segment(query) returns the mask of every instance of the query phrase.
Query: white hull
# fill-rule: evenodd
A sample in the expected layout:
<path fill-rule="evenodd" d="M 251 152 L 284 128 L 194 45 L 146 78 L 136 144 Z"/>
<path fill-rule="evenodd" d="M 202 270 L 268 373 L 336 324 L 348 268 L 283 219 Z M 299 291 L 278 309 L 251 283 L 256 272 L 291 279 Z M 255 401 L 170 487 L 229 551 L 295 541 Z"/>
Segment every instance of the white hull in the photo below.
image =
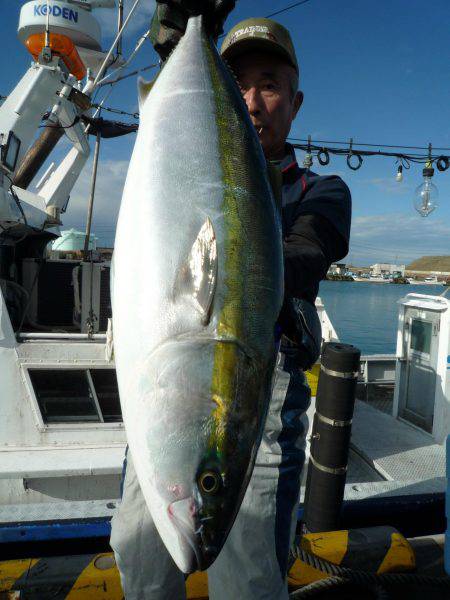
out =
<path fill-rule="evenodd" d="M 387 280 L 383 278 L 379 278 L 373 277 L 369 278 L 355 277 L 352 279 L 357 282 L 375 283 L 379 283 L 383 284 L 390 283 L 390 280 Z"/>

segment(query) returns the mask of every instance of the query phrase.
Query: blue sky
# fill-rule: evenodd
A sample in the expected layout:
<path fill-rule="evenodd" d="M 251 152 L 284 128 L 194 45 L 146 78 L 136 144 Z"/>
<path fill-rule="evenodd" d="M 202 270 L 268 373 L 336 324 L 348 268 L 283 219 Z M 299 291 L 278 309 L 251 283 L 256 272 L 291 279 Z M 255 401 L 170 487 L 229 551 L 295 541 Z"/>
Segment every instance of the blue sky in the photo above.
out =
<path fill-rule="evenodd" d="M 447 0 L 355 0 L 312 0 L 275 18 L 290 29 L 298 54 L 301 70 L 301 88 L 305 94 L 304 104 L 291 132 L 292 137 L 311 137 L 322 140 L 347 140 L 353 136 L 355 147 L 360 142 L 382 144 L 450 146 L 450 43 L 450 4 Z M 422 181 L 421 166 L 413 165 L 399 185 L 395 180 L 395 159 L 367 158 L 359 172 L 349 171 L 343 157 L 333 157 L 328 167 L 313 166 L 313 170 L 322 173 L 337 173 L 348 183 L 353 196 L 353 226 L 349 260 L 356 264 L 369 264 L 380 261 L 407 262 L 423 255 L 450 254 L 450 169 L 445 173 L 436 172 L 434 179 L 440 193 L 439 208 L 424 220 L 412 208 L 414 189 Z M 122 187 L 134 140 L 133 135 L 115 140 L 107 140 L 102 144 L 94 229 L 102 244 L 112 243 Z M 21 0 L 0 0 L 0 34 L 2 40 L 0 94 L 7 95 L 30 63 L 30 57 L 17 39 L 16 32 Z M 266 15 L 293 3 L 293 0 L 238 0 L 236 9 L 227 21 L 226 30 L 243 18 Z M 64 224 L 84 228 L 90 174 L 89 165 L 73 192 Z M 137 109 L 135 77 L 116 85 L 106 105 L 133 112 Z M 144 32 L 154 7 L 152 0 L 142 0 L 140 9 L 125 39 L 125 54 L 131 50 L 140 34 Z M 112 41 L 115 19 L 113 11 L 100 10 L 96 13 L 104 28 L 104 48 Z M 135 68 L 156 62 L 156 56 L 148 41 L 133 64 Z M 65 149 L 63 144 L 56 157 Z"/>

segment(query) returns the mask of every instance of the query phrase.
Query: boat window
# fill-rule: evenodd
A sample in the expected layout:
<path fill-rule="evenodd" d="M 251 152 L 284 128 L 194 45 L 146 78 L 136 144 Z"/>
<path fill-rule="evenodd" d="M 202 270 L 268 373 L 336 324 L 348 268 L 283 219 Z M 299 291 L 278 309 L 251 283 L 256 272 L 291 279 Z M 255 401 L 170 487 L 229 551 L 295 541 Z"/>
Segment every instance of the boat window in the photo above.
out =
<path fill-rule="evenodd" d="M 93 394 L 88 381 L 87 372 L 82 370 L 50 370 L 30 369 L 29 374 L 44 422 L 49 423 L 99 422 L 100 418 L 96 406 Z"/>
<path fill-rule="evenodd" d="M 411 341 L 410 345 L 411 349 L 417 352 L 428 354 L 430 354 L 431 345 L 432 329 L 432 325 L 430 322 L 424 321 L 417 319 L 412 319 L 411 330 Z"/>
<path fill-rule="evenodd" d="M 18 157 L 21 143 L 20 139 L 15 135 L 13 131 L 10 131 L 8 137 L 6 144 L 2 147 L 1 158 L 3 163 L 10 171 L 14 171 L 16 167 Z"/>
<path fill-rule="evenodd" d="M 117 423 L 122 422 L 122 418 L 116 374 L 114 369 L 71 370 L 67 369 L 50 370 L 42 369 L 28 369 L 31 381 L 44 423 L 48 424 L 59 423 L 87 423 L 92 422 Z"/>
<path fill-rule="evenodd" d="M 112 422 L 122 422 L 121 408 L 120 406 L 117 379 L 115 371 L 111 369 L 98 369 L 92 370 L 90 372 L 104 421 L 107 423 Z"/>

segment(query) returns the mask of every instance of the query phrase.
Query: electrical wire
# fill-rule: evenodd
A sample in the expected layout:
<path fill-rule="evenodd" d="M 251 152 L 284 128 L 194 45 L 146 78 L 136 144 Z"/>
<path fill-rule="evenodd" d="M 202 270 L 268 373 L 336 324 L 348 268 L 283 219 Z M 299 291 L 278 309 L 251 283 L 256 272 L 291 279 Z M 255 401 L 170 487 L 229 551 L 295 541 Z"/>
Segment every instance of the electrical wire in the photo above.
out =
<path fill-rule="evenodd" d="M 357 142 L 359 146 L 370 147 L 377 147 L 397 149 L 409 149 L 424 150 L 428 150 L 428 146 L 414 146 L 402 145 L 402 146 L 386 144 L 378 144 Z M 346 141 L 339 141 L 319 140 L 315 140 L 314 143 L 317 144 L 330 144 L 343 145 L 348 146 L 350 142 Z M 298 142 L 308 142 L 308 139 L 302 138 L 292 138 L 292 137 L 288 140 Z M 450 151 L 450 147 L 437 147 L 433 146 L 433 150 L 446 151 Z"/>
<path fill-rule="evenodd" d="M 139 69 L 137 69 L 127 74 L 110 81 L 105 81 L 99 84 L 98 88 L 109 85 L 113 85 L 119 82 L 128 78 L 136 75 L 143 72 L 156 68 L 160 66 L 160 63 L 155 63 Z"/>
<path fill-rule="evenodd" d="M 307 3 L 312 0 L 302 0 L 301 2 L 297 2 L 284 8 L 272 13 L 265 16 L 265 18 L 270 18 L 277 15 L 281 14 L 295 8 Z M 112 84 L 139 73 L 161 65 L 158 62 L 157 64 L 148 66 L 133 72 L 112 82 L 100 82 L 99 86 Z M 227 34 L 222 34 L 219 39 L 226 37 Z"/>
<path fill-rule="evenodd" d="M 394 158 L 401 162 L 406 168 L 409 168 L 409 163 L 414 163 L 427 165 L 436 163 L 438 170 L 442 172 L 447 170 L 450 164 L 450 156 L 438 154 L 432 155 L 432 144 L 429 145 L 427 154 L 409 154 L 405 152 L 394 152 L 384 151 L 380 149 L 376 150 L 367 150 L 353 147 L 353 140 L 347 141 L 348 148 L 329 147 L 326 142 L 314 142 L 309 137 L 307 143 L 298 143 L 292 138 L 288 138 L 293 147 L 306 152 L 308 160 L 308 169 L 312 162 L 312 158 L 315 153 L 318 162 L 323 166 L 328 165 L 330 160 L 330 155 L 343 156 L 347 156 L 347 164 L 350 169 L 356 171 L 362 166 L 364 157 L 380 156 Z M 393 146 L 394 148 L 403 149 L 407 149 L 407 146 Z M 383 147 L 380 143 L 379 147 Z"/>
<path fill-rule="evenodd" d="M 265 17 L 266 18 L 270 18 L 288 11 L 294 8 L 298 7 L 311 1 L 312 0 L 302 0 L 277 11 L 270 14 Z"/>
<path fill-rule="evenodd" d="M 132 117 L 136 119 L 139 119 L 139 114 L 138 112 L 132 113 L 118 109 L 110 107 L 102 106 L 98 104 L 93 104 L 92 107 L 96 108 L 100 108 L 100 109 L 111 113 L 128 116 Z"/>

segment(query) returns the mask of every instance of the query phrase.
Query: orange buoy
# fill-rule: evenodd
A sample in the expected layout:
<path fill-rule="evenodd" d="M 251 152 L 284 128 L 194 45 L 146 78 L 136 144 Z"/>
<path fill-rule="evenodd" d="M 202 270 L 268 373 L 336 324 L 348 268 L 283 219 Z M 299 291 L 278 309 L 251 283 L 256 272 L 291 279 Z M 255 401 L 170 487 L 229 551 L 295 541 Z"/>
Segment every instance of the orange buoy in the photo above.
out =
<path fill-rule="evenodd" d="M 86 76 L 86 68 L 78 53 L 77 49 L 70 38 L 62 34 L 49 33 L 49 46 L 54 54 L 60 56 L 71 74 L 80 80 Z M 45 45 L 45 32 L 30 35 L 25 43 L 27 48 L 34 58 L 36 60 L 41 52 Z"/>

